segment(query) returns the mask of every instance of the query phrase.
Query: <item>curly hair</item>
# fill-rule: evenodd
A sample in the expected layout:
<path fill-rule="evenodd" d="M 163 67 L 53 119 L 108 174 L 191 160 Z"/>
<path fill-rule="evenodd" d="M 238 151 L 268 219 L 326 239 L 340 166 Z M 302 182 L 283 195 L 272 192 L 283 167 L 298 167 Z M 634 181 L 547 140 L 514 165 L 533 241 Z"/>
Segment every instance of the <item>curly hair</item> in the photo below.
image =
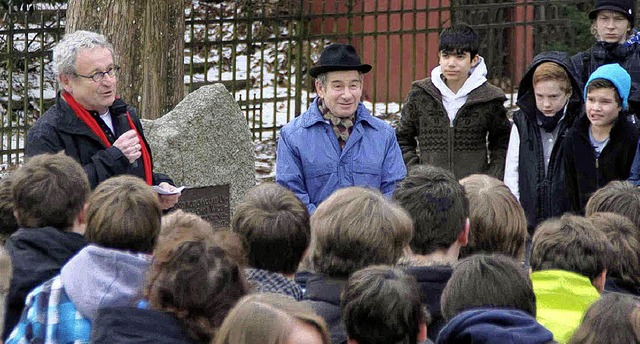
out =
<path fill-rule="evenodd" d="M 148 280 L 145 290 L 145 296 L 148 300 L 152 309 L 166 312 L 173 315 L 180 323 L 188 335 L 197 342 L 209 342 L 229 311 L 239 299 L 249 292 L 241 269 L 236 261 L 227 255 L 222 247 L 215 243 L 216 238 L 212 232 L 207 232 L 200 228 L 178 227 L 171 234 L 161 237 L 154 252 L 154 261 L 148 274 Z"/>

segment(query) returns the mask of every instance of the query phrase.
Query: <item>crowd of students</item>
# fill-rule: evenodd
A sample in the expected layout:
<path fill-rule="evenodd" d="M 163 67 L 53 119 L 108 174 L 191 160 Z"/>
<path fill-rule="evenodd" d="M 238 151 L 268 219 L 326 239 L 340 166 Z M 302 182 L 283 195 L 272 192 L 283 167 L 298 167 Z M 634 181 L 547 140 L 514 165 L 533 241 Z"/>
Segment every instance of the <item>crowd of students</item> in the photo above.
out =
<path fill-rule="evenodd" d="M 391 142 L 392 129 L 368 117 L 356 97 L 362 89 L 362 75 L 372 68 L 361 62 L 350 45 L 331 45 L 311 74 L 318 77 L 319 97 L 312 122 L 297 121 L 285 131 L 308 144 L 303 132 L 318 122 L 317 134 L 337 138 L 334 157 L 352 169 L 336 170 L 337 179 L 318 187 L 323 196 L 311 202 L 302 179 L 316 180 L 324 165 L 308 176 L 298 165 L 296 144 L 288 140 L 289 171 L 275 183 L 265 183 L 250 190 L 236 207 L 229 229 L 215 229 L 199 216 L 178 210 L 163 214 L 177 199 L 167 203 L 139 175 L 117 174 L 95 185 L 77 160 L 63 153 L 36 155 L 0 181 L 0 284 L 4 343 L 308 343 L 313 344 L 468 343 L 640 343 L 640 155 L 638 151 L 638 96 L 640 47 L 634 30 L 632 0 L 598 1 L 590 14 L 597 43 L 587 52 L 571 57 L 558 51 L 538 54 L 521 80 L 513 126 L 506 117 L 503 92 L 488 84 L 477 33 L 468 25 L 455 25 L 440 34 L 439 65 L 428 78 L 415 82 L 407 98 L 396 134 L 398 142 Z M 361 126 L 370 131 L 368 139 L 376 141 L 375 130 L 385 131 L 385 151 L 395 154 L 394 177 L 375 187 L 369 184 L 383 179 L 371 163 L 367 170 L 345 158 L 349 149 L 383 160 L 376 150 L 358 150 L 349 140 L 362 139 Z M 127 147 L 132 159 L 140 156 L 141 145 L 132 141 Z M 90 76 L 115 81 L 111 69 Z M 360 172 L 370 175 L 365 179 L 351 178 Z M 350 82 L 344 92 L 340 76 Z"/>
<path fill-rule="evenodd" d="M 536 228 L 532 240 L 530 258 L 526 259 L 528 233 L 525 212 L 503 182 L 487 175 L 470 175 L 459 182 L 449 170 L 427 165 L 414 166 L 389 199 L 376 190 L 358 187 L 342 188 L 321 203 L 311 218 L 303 202 L 281 185 L 266 183 L 251 189 L 236 209 L 230 230 L 216 230 L 199 216 L 178 210 L 163 216 L 157 194 L 137 176 L 120 176 L 108 179 L 91 192 L 88 181 L 78 162 L 62 154 L 35 156 L 1 183 L 3 217 L 15 213 L 16 224 L 2 223 L 6 244 L 0 255 L 0 285 L 6 285 L 5 343 L 72 342 L 113 343 L 593 343 L 640 343 L 640 265 L 637 254 L 640 247 L 640 233 L 636 224 L 640 217 L 640 190 L 627 181 L 613 182 L 594 193 L 587 203 L 587 216 L 566 214 L 543 221 Z"/>

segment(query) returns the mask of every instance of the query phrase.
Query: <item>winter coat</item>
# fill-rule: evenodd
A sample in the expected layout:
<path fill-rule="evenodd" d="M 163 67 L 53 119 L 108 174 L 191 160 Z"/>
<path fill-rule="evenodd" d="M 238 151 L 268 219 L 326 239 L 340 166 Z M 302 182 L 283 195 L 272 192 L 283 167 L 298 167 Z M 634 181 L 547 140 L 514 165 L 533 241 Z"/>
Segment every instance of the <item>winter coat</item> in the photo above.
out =
<path fill-rule="evenodd" d="M 56 104 L 49 108 L 42 117 L 37 120 L 32 128 L 28 131 L 25 147 L 25 155 L 29 157 L 45 153 L 55 153 L 64 150 L 65 154 L 73 158 L 81 164 L 88 177 L 92 189 L 105 180 L 113 176 L 124 174 L 131 174 L 144 178 L 144 165 L 140 159 L 134 164 L 130 164 L 125 155 L 115 146 L 107 147 L 91 129 L 78 117 L 58 93 Z M 142 126 L 134 108 L 128 106 L 120 99 L 116 99 L 109 109 L 114 118 L 129 111 L 131 118 L 145 145 L 150 152 L 150 148 L 144 136 Z M 153 173 L 153 184 L 157 185 L 163 182 L 173 183 L 168 176 L 158 173 Z M 131 129 L 118 127 L 118 121 L 114 120 L 113 122 L 117 137 Z"/>
<path fill-rule="evenodd" d="M 580 324 L 585 312 L 592 303 L 599 299 L 600 295 L 587 276 L 563 270 L 542 270 L 531 273 L 531 279 L 536 299 L 537 321 L 552 332 L 555 340 L 561 343 L 566 343 Z"/>
<path fill-rule="evenodd" d="M 361 102 L 356 111 L 356 121 L 344 148 L 341 149 L 336 136 L 330 124 L 325 121 L 320 113 L 316 99 L 305 113 L 296 118 L 281 129 L 277 148 L 276 171 L 276 182 L 290 189 L 304 202 L 310 213 L 314 212 L 317 206 L 337 189 L 352 186 L 370 187 L 379 190 L 390 197 L 395 188 L 395 184 L 406 176 L 406 170 L 393 129 L 385 122 L 372 116 Z"/>
<path fill-rule="evenodd" d="M 61 274 L 44 283 L 32 291 L 27 297 L 25 309 L 19 322 L 7 340 L 7 344 L 27 342 L 31 343 L 40 342 L 53 343 L 88 342 L 90 338 L 91 324 L 100 308 L 126 306 L 132 305 L 134 301 L 140 298 L 146 272 L 152 260 L 147 255 L 130 253 L 123 251 L 90 245 L 84 248 L 61 269 Z"/>
<path fill-rule="evenodd" d="M 579 80 L 581 89 L 583 89 L 590 75 L 599 67 L 606 64 L 614 63 L 618 63 L 630 74 L 632 82 L 630 97 L 629 98 L 630 114 L 634 114 L 636 117 L 640 116 L 640 44 L 635 43 L 628 45 L 607 43 L 602 41 L 594 43 L 590 49 L 576 54 L 571 58 Z"/>
<path fill-rule="evenodd" d="M 615 121 L 610 133 L 610 139 L 597 160 L 589 136 L 589 127 L 590 123 L 586 115 L 577 120 L 574 126 L 569 132 L 563 143 L 564 157 L 566 172 L 566 189 L 572 211 L 583 214 L 587 201 L 591 194 L 611 181 L 616 180 L 625 180 L 629 177 L 631 168 L 636 152 L 639 134 L 635 126 L 624 118 L 622 114 Z"/>
<path fill-rule="evenodd" d="M 442 102 L 442 94 L 432 81 L 432 77 L 414 82 L 403 107 L 402 114 L 396 133 L 405 163 L 408 167 L 415 164 L 429 164 L 451 170 L 458 179 L 477 173 L 490 175 L 502 179 L 504 171 L 505 156 L 509 138 L 510 124 L 506 116 L 506 110 L 503 104 L 506 98 L 502 90 L 485 82 L 480 86 L 470 91 L 466 102 L 458 111 L 452 124 Z"/>
<path fill-rule="evenodd" d="M 407 273 L 415 277 L 421 292 L 421 300 L 423 304 L 428 310 L 431 316 L 431 322 L 427 328 L 428 332 L 427 335 L 429 339 L 436 340 L 439 332 L 445 326 L 446 322 L 442 315 L 441 308 L 441 295 L 452 273 L 452 266 L 412 266 L 405 269 Z"/>
<path fill-rule="evenodd" d="M 144 309 L 132 307 L 110 307 L 99 310 L 95 319 L 92 325 L 91 343 L 96 344 L 128 343 L 131 344 L 195 344 L 196 342 L 190 339 L 176 318 L 169 314 L 164 312 L 148 309 Z"/>
<path fill-rule="evenodd" d="M 84 237 L 77 233 L 60 230 L 52 227 L 42 228 L 23 228 L 14 233 L 7 241 L 5 245 L 12 262 L 12 277 L 6 299 L 6 306 L 3 339 L 6 339 L 17 324 L 23 311 L 27 294 L 39 285 L 59 274 L 63 265 L 86 245 Z"/>
<path fill-rule="evenodd" d="M 463 344 L 541 344 L 553 343 L 553 334 L 539 323 L 533 316 L 521 310 L 513 309 L 489 308 L 477 308 L 459 313 L 443 328 L 435 344 L 444 344 L 448 343 Z"/>
<path fill-rule="evenodd" d="M 519 110 L 514 113 L 513 120 L 514 124 L 507 154 L 504 179 L 505 183 L 519 199 L 526 216 L 530 232 L 542 221 L 552 217 L 558 216 L 569 210 L 569 202 L 566 195 L 565 184 L 565 170 L 563 162 L 562 144 L 565 137 L 579 115 L 582 107 L 582 92 L 575 78 L 572 74 L 573 70 L 568 55 L 560 52 L 547 52 L 536 56 L 520 82 L 517 103 Z M 563 67 L 571 80 L 572 90 L 572 95 L 557 128 L 557 136 L 551 152 L 546 174 L 541 129 L 536 114 L 536 103 L 533 88 L 533 75 L 537 67 L 544 62 L 553 62 Z"/>
<path fill-rule="evenodd" d="M 635 296 L 640 297 L 640 286 L 623 280 L 620 278 L 613 277 L 608 275 L 605 283 L 604 292 L 615 292 L 627 294 Z"/>
<path fill-rule="evenodd" d="M 346 331 L 341 321 L 340 306 L 340 299 L 341 293 L 346 283 L 346 279 L 335 279 L 321 275 L 317 274 L 311 276 L 307 279 L 306 292 L 303 302 L 309 305 L 314 311 L 317 314 L 325 320 L 331 337 L 332 344 L 341 344 L 347 342 L 347 336 Z"/>

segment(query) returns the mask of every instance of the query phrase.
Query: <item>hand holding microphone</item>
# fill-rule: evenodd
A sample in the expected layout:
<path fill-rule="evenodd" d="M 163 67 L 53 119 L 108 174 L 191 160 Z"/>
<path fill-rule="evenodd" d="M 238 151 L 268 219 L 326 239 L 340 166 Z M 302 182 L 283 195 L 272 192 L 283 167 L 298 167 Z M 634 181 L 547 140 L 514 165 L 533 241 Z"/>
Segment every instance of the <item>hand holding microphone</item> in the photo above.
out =
<path fill-rule="evenodd" d="M 121 135 L 114 143 L 113 145 L 122 151 L 134 168 L 136 167 L 136 160 L 141 157 L 141 143 L 138 138 L 137 134 L 135 130 L 129 130 Z"/>

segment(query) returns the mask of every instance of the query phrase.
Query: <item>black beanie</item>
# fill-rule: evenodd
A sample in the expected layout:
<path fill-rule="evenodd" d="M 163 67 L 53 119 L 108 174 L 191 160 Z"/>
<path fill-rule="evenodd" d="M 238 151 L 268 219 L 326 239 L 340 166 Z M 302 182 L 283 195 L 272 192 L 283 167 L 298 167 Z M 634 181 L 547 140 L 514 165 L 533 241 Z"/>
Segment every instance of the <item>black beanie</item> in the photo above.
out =
<path fill-rule="evenodd" d="M 633 0 L 596 0 L 595 7 L 592 11 L 589 12 L 589 18 L 592 20 L 596 18 L 597 14 L 600 10 L 609 10 L 620 13 L 624 14 L 627 18 L 633 28 L 635 23 L 634 19 L 635 15 L 635 11 L 634 7 Z"/>

